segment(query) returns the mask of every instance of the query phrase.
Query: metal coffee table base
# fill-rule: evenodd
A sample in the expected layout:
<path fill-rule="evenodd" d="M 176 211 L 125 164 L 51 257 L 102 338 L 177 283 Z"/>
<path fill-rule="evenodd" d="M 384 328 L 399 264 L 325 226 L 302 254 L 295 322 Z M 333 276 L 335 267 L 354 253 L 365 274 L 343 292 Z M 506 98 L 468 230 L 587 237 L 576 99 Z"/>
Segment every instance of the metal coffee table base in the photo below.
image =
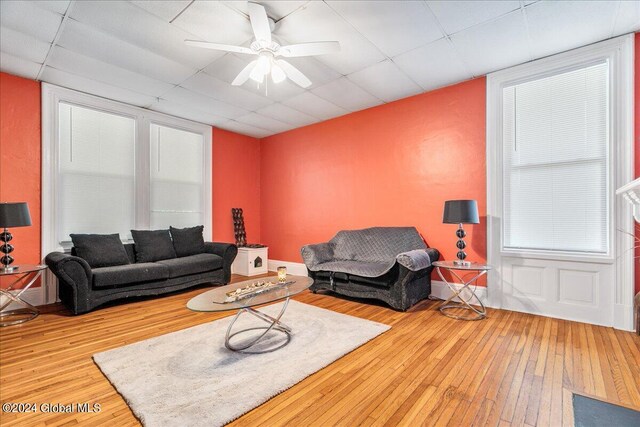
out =
<path fill-rule="evenodd" d="M 275 318 L 250 307 L 240 309 L 234 317 L 228 327 L 225 338 L 225 347 L 233 351 L 251 354 L 258 354 L 272 352 L 285 346 L 291 341 L 291 328 L 279 321 L 286 310 L 289 300 L 287 297 L 280 312 Z M 232 332 L 233 326 L 240 316 L 245 312 L 251 314 L 269 325 L 267 326 L 262 326 L 247 328 Z M 286 335 L 286 340 L 280 344 L 276 346 L 258 350 L 249 350 L 254 346 L 260 342 L 271 331 L 277 331 Z M 263 332 L 248 342 L 244 342 L 241 344 L 235 345 L 230 342 L 232 338 L 244 333 L 256 330 L 263 330 Z"/>

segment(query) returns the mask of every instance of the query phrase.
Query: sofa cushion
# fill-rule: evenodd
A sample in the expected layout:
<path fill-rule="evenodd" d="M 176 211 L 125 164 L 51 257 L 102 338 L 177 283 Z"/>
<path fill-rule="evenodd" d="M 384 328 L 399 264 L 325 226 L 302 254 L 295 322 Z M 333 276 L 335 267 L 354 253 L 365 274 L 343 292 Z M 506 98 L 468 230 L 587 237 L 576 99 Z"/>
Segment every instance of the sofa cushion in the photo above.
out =
<path fill-rule="evenodd" d="M 146 263 L 169 259 L 176 258 L 176 254 L 174 249 L 169 230 L 131 230 L 132 235 L 135 243 L 136 263 Z"/>
<path fill-rule="evenodd" d="M 336 260 L 319 264 L 316 266 L 316 270 L 325 271 L 341 272 L 344 273 L 353 274 L 366 277 L 379 277 L 391 269 L 385 262 L 372 262 L 349 260 Z"/>
<path fill-rule="evenodd" d="M 137 263 L 125 265 L 99 268 L 92 269 L 93 281 L 94 287 L 99 288 L 133 284 L 143 282 L 162 280 L 169 278 L 169 268 L 163 265 L 156 263 Z"/>
<path fill-rule="evenodd" d="M 182 257 L 204 253 L 205 251 L 205 244 L 203 236 L 203 231 L 204 227 L 201 225 L 195 227 L 179 229 L 179 228 L 170 227 L 170 231 L 173 242 L 173 245 L 177 256 Z"/>
<path fill-rule="evenodd" d="M 169 268 L 169 277 L 172 278 L 214 270 L 221 268 L 223 264 L 222 256 L 206 253 L 204 254 L 199 254 L 173 259 L 158 261 L 158 263 Z"/>
<path fill-rule="evenodd" d="M 96 268 L 121 265 L 129 264 L 129 259 L 118 233 L 106 235 L 92 234 L 70 234 L 74 247 L 74 253 L 79 257 L 85 260 L 92 268 Z"/>

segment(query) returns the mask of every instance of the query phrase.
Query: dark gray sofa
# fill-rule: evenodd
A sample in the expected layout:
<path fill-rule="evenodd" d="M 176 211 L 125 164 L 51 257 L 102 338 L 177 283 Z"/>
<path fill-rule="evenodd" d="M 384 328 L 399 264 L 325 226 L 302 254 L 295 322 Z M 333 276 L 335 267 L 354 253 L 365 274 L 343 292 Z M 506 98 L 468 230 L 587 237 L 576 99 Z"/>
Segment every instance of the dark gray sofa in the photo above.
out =
<path fill-rule="evenodd" d="M 329 242 L 304 246 L 301 250 L 302 257 L 314 282 L 310 289 L 314 292 L 326 290 L 347 296 L 382 300 L 395 309 L 405 311 L 418 302 L 428 297 L 431 292 L 431 280 L 430 275 L 433 269 L 432 263 L 438 259 L 440 254 L 436 249 L 427 247 L 417 230 L 413 227 L 376 227 L 360 230 L 346 230 L 338 232 Z"/>
<path fill-rule="evenodd" d="M 227 284 L 231 277 L 231 265 L 237 254 L 237 247 L 232 244 L 206 242 L 205 253 L 147 263 L 136 263 L 135 244 L 124 244 L 130 264 L 92 269 L 86 261 L 76 255 L 74 249 L 70 254 L 54 252 L 46 256 L 45 262 L 58 279 L 60 300 L 75 314 L 85 313 L 109 301 L 132 297 L 158 295 L 187 288 L 201 284 Z"/>

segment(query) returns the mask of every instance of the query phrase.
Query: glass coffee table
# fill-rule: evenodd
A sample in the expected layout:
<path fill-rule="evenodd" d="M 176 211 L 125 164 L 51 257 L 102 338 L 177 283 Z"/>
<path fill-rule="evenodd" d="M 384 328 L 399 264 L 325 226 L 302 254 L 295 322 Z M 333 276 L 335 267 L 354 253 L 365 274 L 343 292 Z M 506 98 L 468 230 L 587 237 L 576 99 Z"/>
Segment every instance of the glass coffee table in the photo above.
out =
<path fill-rule="evenodd" d="M 275 276 L 253 279 L 218 287 L 203 293 L 193 298 L 187 303 L 187 307 L 193 311 L 208 312 L 213 312 L 233 310 L 238 310 L 227 329 L 225 339 L 225 347 L 229 350 L 246 353 L 264 353 L 274 351 L 287 345 L 291 339 L 291 328 L 280 321 L 287 307 L 290 298 L 309 288 L 313 282 L 312 278 L 301 276 L 287 275 L 286 282 L 260 293 L 230 302 L 224 302 L 227 297 L 227 293 L 257 282 L 277 282 L 278 278 Z M 251 348 L 260 342 L 270 331 L 276 331 L 286 335 L 286 340 L 278 345 L 259 350 L 251 350 Z M 256 326 L 232 332 L 235 323 L 243 313 L 251 314 L 268 325 Z M 251 307 L 273 302 L 284 300 L 282 308 L 277 316 L 273 317 Z M 232 339 L 241 334 L 257 330 L 264 331 L 255 337 L 241 344 L 232 344 Z"/>

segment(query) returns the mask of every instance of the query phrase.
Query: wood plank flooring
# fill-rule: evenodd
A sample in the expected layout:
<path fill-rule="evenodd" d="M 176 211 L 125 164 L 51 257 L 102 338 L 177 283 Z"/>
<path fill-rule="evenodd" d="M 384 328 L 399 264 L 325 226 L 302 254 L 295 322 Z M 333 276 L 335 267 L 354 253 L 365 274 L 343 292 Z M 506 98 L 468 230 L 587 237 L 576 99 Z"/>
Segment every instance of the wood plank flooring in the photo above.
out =
<path fill-rule="evenodd" d="M 489 319 L 477 322 L 458 321 L 444 317 L 436 310 L 437 302 L 425 301 L 405 313 L 396 312 L 382 305 L 363 304 L 359 301 L 305 292 L 296 300 L 339 312 L 392 325 L 391 330 L 330 365 L 232 423 L 238 426 L 372 425 L 505 426 L 573 426 L 571 397 L 574 391 L 633 408 L 640 408 L 640 338 L 636 335 L 607 328 L 507 311 L 489 309 Z M 57 425 L 140 425 L 129 408 L 92 361 L 92 354 L 214 320 L 231 313 L 194 313 L 185 308 L 187 300 L 207 289 L 200 288 L 187 292 L 107 307 L 82 316 L 71 316 L 61 305 L 48 306 L 46 312 L 33 321 L 22 325 L 0 329 L 0 401 L 30 403 L 100 403 L 100 413 L 39 413 L 13 414 L 0 412 L 1 426 Z"/>

